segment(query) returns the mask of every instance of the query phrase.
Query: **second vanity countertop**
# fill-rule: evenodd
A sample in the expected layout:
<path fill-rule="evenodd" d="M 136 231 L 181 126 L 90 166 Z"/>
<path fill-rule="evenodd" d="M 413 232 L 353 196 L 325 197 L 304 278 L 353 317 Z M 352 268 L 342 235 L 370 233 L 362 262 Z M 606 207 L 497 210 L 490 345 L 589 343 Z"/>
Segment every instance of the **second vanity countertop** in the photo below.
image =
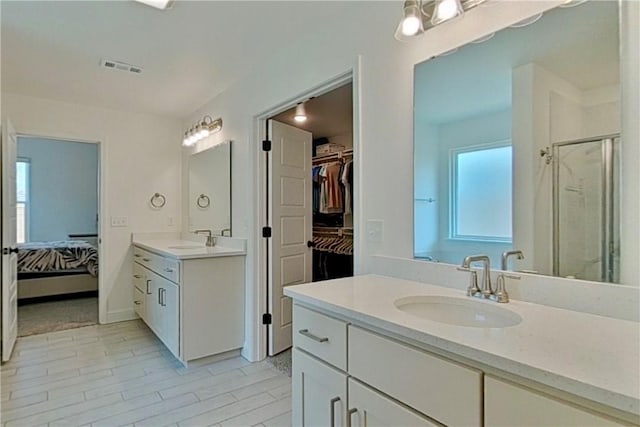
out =
<path fill-rule="evenodd" d="M 513 300 L 506 304 L 477 300 L 481 304 L 499 305 L 520 315 L 523 320 L 518 325 L 504 328 L 484 328 L 456 326 L 420 318 L 399 310 L 393 303 L 397 299 L 416 295 L 468 298 L 463 291 L 372 274 L 322 282 L 286 287 L 284 293 L 295 300 L 407 338 L 524 378 L 633 414 L 640 413 L 640 323 L 616 319 Z"/>
<path fill-rule="evenodd" d="M 232 256 L 246 255 L 246 251 L 242 249 L 230 248 L 217 245 L 213 247 L 208 247 L 201 243 L 187 240 L 175 239 L 163 239 L 141 238 L 133 236 L 132 244 L 142 248 L 162 255 L 181 260 L 186 259 L 193 259 Z"/>

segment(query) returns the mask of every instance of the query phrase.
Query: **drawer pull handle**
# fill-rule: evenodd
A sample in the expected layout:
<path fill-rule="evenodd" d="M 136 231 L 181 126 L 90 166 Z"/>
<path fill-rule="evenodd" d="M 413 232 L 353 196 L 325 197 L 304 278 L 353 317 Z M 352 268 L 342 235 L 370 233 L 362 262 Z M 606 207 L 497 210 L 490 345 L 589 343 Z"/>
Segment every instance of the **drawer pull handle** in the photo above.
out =
<path fill-rule="evenodd" d="M 310 333 L 308 329 L 303 329 L 298 331 L 300 334 L 320 343 L 328 342 L 329 341 L 328 337 L 319 337 L 311 333 Z"/>
<path fill-rule="evenodd" d="M 134 304 L 137 305 L 141 305 L 141 301 L 134 301 Z"/>
<path fill-rule="evenodd" d="M 151 292 L 149 291 L 149 287 L 151 280 L 146 280 L 146 293 L 147 295 L 151 295 Z"/>
<path fill-rule="evenodd" d="M 148 258 L 143 258 L 141 259 L 145 262 L 149 262 L 152 261 Z"/>
<path fill-rule="evenodd" d="M 133 277 L 137 279 L 143 278 L 142 277 L 142 276 L 138 274 L 134 274 Z"/>
<path fill-rule="evenodd" d="M 174 269 L 170 268 L 165 268 L 164 271 L 167 272 L 174 272 Z"/>
<path fill-rule="evenodd" d="M 336 397 L 330 400 L 330 411 L 331 423 L 331 427 L 335 427 L 335 403 L 339 402 L 341 400 L 340 397 Z"/>
<path fill-rule="evenodd" d="M 134 254 L 134 257 L 139 258 L 142 256 L 139 254 Z"/>
<path fill-rule="evenodd" d="M 352 423 L 352 416 L 358 412 L 358 409 L 356 408 L 352 408 L 348 410 L 347 427 L 351 427 L 355 424 Z"/>

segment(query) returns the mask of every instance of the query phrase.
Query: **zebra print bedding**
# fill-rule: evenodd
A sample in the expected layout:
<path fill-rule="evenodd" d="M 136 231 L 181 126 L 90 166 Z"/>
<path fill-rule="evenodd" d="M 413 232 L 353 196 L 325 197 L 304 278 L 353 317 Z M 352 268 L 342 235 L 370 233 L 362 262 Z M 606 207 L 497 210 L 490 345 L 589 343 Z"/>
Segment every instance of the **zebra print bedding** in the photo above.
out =
<path fill-rule="evenodd" d="M 70 241 L 38 242 L 23 243 L 18 245 L 18 272 L 39 272 L 60 271 L 76 269 L 79 267 L 86 267 L 88 272 L 96 278 L 98 274 L 98 253 L 96 248 L 85 241 L 72 240 Z"/>

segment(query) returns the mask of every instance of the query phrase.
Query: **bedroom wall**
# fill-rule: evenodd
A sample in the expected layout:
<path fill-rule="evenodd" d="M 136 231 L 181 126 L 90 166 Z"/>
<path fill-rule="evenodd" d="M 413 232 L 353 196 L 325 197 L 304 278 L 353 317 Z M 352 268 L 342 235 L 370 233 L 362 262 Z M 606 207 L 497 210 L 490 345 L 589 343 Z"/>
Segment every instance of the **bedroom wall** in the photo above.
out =
<path fill-rule="evenodd" d="M 101 322 L 108 322 L 136 318 L 132 307 L 131 282 L 132 255 L 130 247 L 131 232 L 150 232 L 179 231 L 181 222 L 180 202 L 181 154 L 181 123 L 175 119 L 147 114 L 120 111 L 68 103 L 11 93 L 2 93 L 2 112 L 5 118 L 10 119 L 19 134 L 45 136 L 50 138 L 100 142 L 102 204 L 100 210 L 102 220 L 100 260 L 101 314 Z M 154 192 L 162 192 L 167 198 L 166 206 L 160 210 L 154 210 L 149 205 L 149 199 Z M 110 227 L 111 216 L 127 217 L 127 227 Z"/>
<path fill-rule="evenodd" d="M 28 241 L 43 241 L 66 240 L 69 233 L 80 233 L 93 234 L 97 233 L 98 194 L 98 153 L 99 145 L 84 143 L 25 137 L 18 139 L 18 156 L 30 159 L 30 166 L 28 231 L 27 233 Z"/>

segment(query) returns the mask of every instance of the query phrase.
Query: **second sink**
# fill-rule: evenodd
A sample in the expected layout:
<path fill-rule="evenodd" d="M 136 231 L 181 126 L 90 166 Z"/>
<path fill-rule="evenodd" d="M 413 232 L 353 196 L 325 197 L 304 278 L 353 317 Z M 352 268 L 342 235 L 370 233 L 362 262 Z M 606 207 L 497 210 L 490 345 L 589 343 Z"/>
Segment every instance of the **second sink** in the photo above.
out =
<path fill-rule="evenodd" d="M 484 303 L 470 299 L 440 296 L 411 296 L 396 300 L 394 304 L 399 310 L 417 317 L 448 324 L 467 327 L 488 328 L 503 328 L 517 325 L 522 322 L 522 317 L 511 310 L 491 305 L 493 303 Z"/>

